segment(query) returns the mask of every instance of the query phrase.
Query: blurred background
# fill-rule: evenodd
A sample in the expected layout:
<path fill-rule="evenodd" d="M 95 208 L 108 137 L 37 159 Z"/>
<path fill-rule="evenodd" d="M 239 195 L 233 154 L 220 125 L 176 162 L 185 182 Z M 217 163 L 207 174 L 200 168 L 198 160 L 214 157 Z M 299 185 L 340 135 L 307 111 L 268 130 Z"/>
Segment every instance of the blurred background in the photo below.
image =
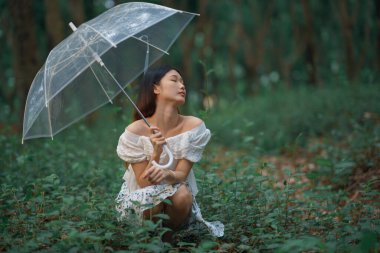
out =
<path fill-rule="evenodd" d="M 188 105 L 197 109 L 206 108 L 235 99 L 247 99 L 262 93 L 283 89 L 296 89 L 300 87 L 318 87 L 346 85 L 358 86 L 378 83 L 380 64 L 380 3 L 376 0 L 345 0 L 339 1 L 317 0 L 287 1 L 271 0 L 267 1 L 227 0 L 214 1 L 202 0 L 163 0 L 150 2 L 201 14 L 194 19 L 175 43 L 170 52 L 170 56 L 165 56 L 160 62 L 169 63 L 181 69 L 189 89 Z M 0 47 L 1 52 L 0 83 L 1 126 L 11 123 L 15 131 L 20 131 L 25 101 L 30 86 L 35 75 L 44 62 L 50 50 L 72 32 L 67 24 L 72 21 L 77 26 L 116 5 L 127 1 L 99 0 L 0 0 Z"/>

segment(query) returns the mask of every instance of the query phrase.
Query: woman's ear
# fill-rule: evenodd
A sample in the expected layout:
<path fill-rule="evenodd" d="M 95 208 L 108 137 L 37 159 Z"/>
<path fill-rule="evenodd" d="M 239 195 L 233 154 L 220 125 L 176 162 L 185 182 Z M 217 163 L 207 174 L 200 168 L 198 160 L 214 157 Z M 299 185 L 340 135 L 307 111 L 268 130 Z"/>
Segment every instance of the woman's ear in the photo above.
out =
<path fill-rule="evenodd" d="M 154 91 L 153 89 L 154 93 L 155 94 L 157 95 L 160 94 L 160 89 L 159 85 L 155 84 L 154 85 Z"/>

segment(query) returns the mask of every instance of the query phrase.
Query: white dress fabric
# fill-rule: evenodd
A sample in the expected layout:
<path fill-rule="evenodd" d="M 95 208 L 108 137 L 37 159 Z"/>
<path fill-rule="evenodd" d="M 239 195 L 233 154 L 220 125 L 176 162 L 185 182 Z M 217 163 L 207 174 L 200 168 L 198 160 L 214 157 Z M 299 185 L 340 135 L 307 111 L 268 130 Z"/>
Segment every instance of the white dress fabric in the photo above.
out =
<path fill-rule="evenodd" d="M 131 164 L 141 162 L 145 160 L 150 160 L 153 150 L 149 137 L 137 135 L 125 129 L 125 132 L 120 136 L 117 148 L 117 153 L 120 158 L 129 164 L 128 168 L 123 176 L 124 182 L 116 199 L 116 209 L 120 214 L 119 221 L 128 216 L 129 211 L 133 210 L 141 216 L 142 212 L 158 204 L 167 198 L 175 194 L 181 184 L 176 184 L 172 185 L 163 183 L 142 188 L 138 186 Z M 172 151 L 174 159 L 173 165 L 169 169 L 174 170 L 177 164 L 179 159 L 186 159 L 194 163 L 201 159 L 203 151 L 211 136 L 210 132 L 202 121 L 200 125 L 190 130 L 166 139 L 167 146 Z M 192 168 L 186 180 L 186 183 L 193 196 L 193 200 L 191 222 L 200 222 L 206 225 L 211 234 L 217 237 L 223 236 L 224 232 L 224 226 L 220 221 L 208 222 L 203 219 L 200 209 L 195 198 L 198 192 L 198 189 Z M 166 164 L 169 158 L 164 151 L 160 158 L 160 164 Z"/>

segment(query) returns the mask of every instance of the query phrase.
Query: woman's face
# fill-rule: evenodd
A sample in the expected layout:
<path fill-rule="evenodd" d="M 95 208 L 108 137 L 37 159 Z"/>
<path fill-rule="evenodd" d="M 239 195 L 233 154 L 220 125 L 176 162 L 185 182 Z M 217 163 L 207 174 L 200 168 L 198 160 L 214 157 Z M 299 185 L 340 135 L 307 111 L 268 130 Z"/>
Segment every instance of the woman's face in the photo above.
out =
<path fill-rule="evenodd" d="M 156 85 L 154 91 L 157 96 L 157 99 L 162 99 L 164 100 L 176 102 L 176 104 L 180 105 L 184 104 L 186 95 L 186 91 L 185 87 L 184 82 L 180 74 L 175 70 L 170 70 L 170 71 L 166 73 L 164 77 L 160 80 L 159 85 Z"/>

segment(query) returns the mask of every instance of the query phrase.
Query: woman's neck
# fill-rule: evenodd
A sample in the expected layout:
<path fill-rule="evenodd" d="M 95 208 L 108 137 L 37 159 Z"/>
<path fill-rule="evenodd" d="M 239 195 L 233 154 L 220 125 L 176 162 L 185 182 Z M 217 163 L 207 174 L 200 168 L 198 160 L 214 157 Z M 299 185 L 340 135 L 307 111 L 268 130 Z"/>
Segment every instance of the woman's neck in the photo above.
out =
<path fill-rule="evenodd" d="M 169 106 L 160 106 L 158 103 L 154 114 L 150 117 L 150 120 L 149 120 L 151 124 L 158 127 L 161 131 L 164 136 L 171 130 L 177 127 L 180 122 L 180 115 L 179 115 L 177 107 Z"/>

